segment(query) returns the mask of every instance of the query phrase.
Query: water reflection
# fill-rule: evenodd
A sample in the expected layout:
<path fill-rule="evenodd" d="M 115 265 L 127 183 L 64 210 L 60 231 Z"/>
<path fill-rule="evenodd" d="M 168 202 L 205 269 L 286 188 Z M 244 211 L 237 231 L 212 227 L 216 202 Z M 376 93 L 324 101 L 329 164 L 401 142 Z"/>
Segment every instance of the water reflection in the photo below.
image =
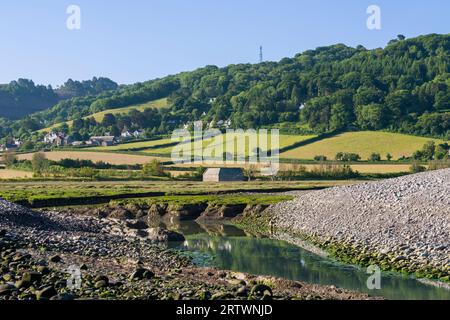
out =
<path fill-rule="evenodd" d="M 450 290 L 434 287 L 420 283 L 414 279 L 395 274 L 382 274 L 382 290 L 372 291 L 367 288 L 366 283 L 368 276 L 365 271 L 358 267 L 342 264 L 317 255 L 298 247 L 282 241 L 278 241 L 265 238 L 257 238 L 247 235 L 241 230 L 233 226 L 220 224 L 212 225 L 201 225 L 194 222 L 182 222 L 176 225 L 167 226 L 185 234 L 186 240 L 179 248 L 201 254 L 203 258 L 205 254 L 209 256 L 208 263 L 212 263 L 219 268 L 245 272 L 253 274 L 278 276 L 283 278 L 325 285 L 334 285 L 338 287 L 357 290 L 373 295 L 383 296 L 389 299 L 450 299 Z"/>

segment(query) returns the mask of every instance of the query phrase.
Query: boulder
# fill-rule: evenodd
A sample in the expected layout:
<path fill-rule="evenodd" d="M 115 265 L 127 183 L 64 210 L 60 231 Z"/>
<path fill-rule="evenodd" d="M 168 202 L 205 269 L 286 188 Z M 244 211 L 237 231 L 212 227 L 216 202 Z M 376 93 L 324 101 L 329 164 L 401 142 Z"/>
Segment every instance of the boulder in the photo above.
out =
<path fill-rule="evenodd" d="M 241 205 L 225 205 L 219 206 L 213 205 L 209 205 L 205 211 L 203 212 L 198 220 L 214 220 L 229 219 L 234 218 L 239 215 L 243 213 L 246 208 L 245 204 Z"/>
<path fill-rule="evenodd" d="M 141 220 L 131 220 L 126 222 L 126 227 L 127 227 L 131 229 L 142 230 L 148 229 L 149 226 L 143 221 Z"/>
<path fill-rule="evenodd" d="M 45 300 L 50 299 L 55 296 L 59 294 L 53 286 L 50 286 L 36 292 L 36 296 L 37 300 Z"/>
<path fill-rule="evenodd" d="M 201 214 L 207 209 L 208 205 L 206 204 L 196 204 L 194 205 L 190 204 L 184 205 L 180 205 L 176 204 L 178 205 L 169 205 L 167 211 L 170 216 L 175 217 L 182 221 L 189 220 L 194 220 L 200 217 Z"/>
<path fill-rule="evenodd" d="M 148 234 L 148 239 L 159 242 L 181 242 L 185 240 L 185 238 L 182 234 L 172 231 L 157 227 L 158 228 L 151 228 L 147 230 Z"/>
<path fill-rule="evenodd" d="M 117 207 L 113 209 L 109 215 L 109 218 L 113 218 L 123 220 L 127 220 L 134 219 L 135 217 L 133 213 L 126 209 L 122 207 Z"/>
<path fill-rule="evenodd" d="M 148 213 L 148 218 L 150 219 L 159 218 L 163 216 L 167 213 L 167 208 L 168 206 L 164 204 L 154 204 L 149 208 Z"/>

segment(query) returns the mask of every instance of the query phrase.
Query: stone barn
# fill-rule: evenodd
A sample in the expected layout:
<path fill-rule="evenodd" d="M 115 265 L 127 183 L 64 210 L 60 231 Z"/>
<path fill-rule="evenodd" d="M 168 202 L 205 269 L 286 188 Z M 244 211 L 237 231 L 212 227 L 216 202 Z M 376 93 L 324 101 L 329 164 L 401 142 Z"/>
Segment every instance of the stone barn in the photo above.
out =
<path fill-rule="evenodd" d="M 210 168 L 204 173 L 203 177 L 203 181 L 208 182 L 227 182 L 240 181 L 244 181 L 246 180 L 242 169 L 240 168 Z"/>

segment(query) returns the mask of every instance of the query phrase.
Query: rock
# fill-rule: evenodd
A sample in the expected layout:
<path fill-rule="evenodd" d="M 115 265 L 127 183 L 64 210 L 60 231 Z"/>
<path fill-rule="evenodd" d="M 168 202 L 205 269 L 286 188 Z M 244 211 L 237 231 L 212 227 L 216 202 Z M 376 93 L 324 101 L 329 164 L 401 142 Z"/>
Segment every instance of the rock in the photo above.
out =
<path fill-rule="evenodd" d="M 59 294 L 54 296 L 50 298 L 50 300 L 61 301 L 71 301 L 75 299 L 75 296 L 72 294 L 66 293 L 62 293 L 64 294 Z"/>
<path fill-rule="evenodd" d="M 140 220 L 133 220 L 131 221 L 127 221 L 126 226 L 131 229 L 142 230 L 148 229 L 148 226 L 144 221 Z"/>
<path fill-rule="evenodd" d="M 234 295 L 230 293 L 226 292 L 218 292 L 214 294 L 213 294 L 211 298 L 211 300 L 220 300 L 233 299 L 234 297 Z"/>
<path fill-rule="evenodd" d="M 52 286 L 48 286 L 41 290 L 36 292 L 36 299 L 39 300 L 46 300 L 50 299 L 58 294 L 58 293 L 54 287 Z"/>
<path fill-rule="evenodd" d="M 257 299 L 263 299 L 265 297 L 272 297 L 273 295 L 272 289 L 268 286 L 263 284 L 258 284 L 254 286 L 253 286 L 250 292 L 250 297 Z"/>
<path fill-rule="evenodd" d="M 154 277 L 155 275 L 153 272 L 144 268 L 137 268 L 130 276 L 129 278 L 131 281 L 136 280 L 150 279 Z"/>
<path fill-rule="evenodd" d="M 43 275 L 46 275 L 50 273 L 50 269 L 46 266 L 38 266 L 37 269 L 37 271 Z"/>
<path fill-rule="evenodd" d="M 166 214 L 167 212 L 167 207 L 169 206 L 162 204 L 153 204 L 148 211 L 148 218 L 151 219 L 160 218 Z"/>
<path fill-rule="evenodd" d="M 22 277 L 22 281 L 23 281 L 27 282 L 31 284 L 36 282 L 40 282 L 42 279 L 42 274 L 38 272 L 25 272 Z"/>
<path fill-rule="evenodd" d="M 208 206 L 207 204 L 197 204 L 193 205 L 189 204 L 185 205 L 180 205 L 176 204 L 178 205 L 169 205 L 167 210 L 168 214 L 172 217 L 175 217 L 182 221 L 187 220 L 194 220 L 200 217 L 201 213 L 205 211 Z"/>
<path fill-rule="evenodd" d="M 61 262 L 62 260 L 62 259 L 59 255 L 55 255 L 49 258 L 50 262 L 57 263 Z"/>
<path fill-rule="evenodd" d="M 185 241 L 185 240 L 184 236 L 179 233 L 172 231 L 167 230 L 157 227 L 159 228 L 151 228 L 147 230 L 148 234 L 148 238 L 153 241 L 162 242 L 181 242 Z"/>
<path fill-rule="evenodd" d="M 13 278 L 12 274 L 8 273 L 4 274 L 3 273 L 2 279 L 3 277 L 3 280 L 7 281 L 7 282 L 12 280 Z"/>
<path fill-rule="evenodd" d="M 20 280 L 15 283 L 15 287 L 18 289 L 27 288 L 31 286 L 31 282 L 26 281 L 22 280 Z"/>
<path fill-rule="evenodd" d="M 236 295 L 240 297 L 244 297 L 248 296 L 248 289 L 244 286 L 240 287 L 236 290 Z"/>
<path fill-rule="evenodd" d="M 0 237 L 2 237 L 6 236 L 7 232 L 5 229 L 1 229 L 3 230 L 0 230 Z"/>
<path fill-rule="evenodd" d="M 149 227 L 144 221 L 138 220 L 134 220 L 130 221 L 127 221 L 126 226 L 127 227 L 131 229 L 144 230 L 149 228 Z"/>
<path fill-rule="evenodd" d="M 94 287 L 97 288 L 103 288 L 108 287 L 109 283 L 107 281 L 103 280 L 98 280 L 100 281 L 96 281 Z"/>
<path fill-rule="evenodd" d="M 0 284 L 0 296 L 10 295 L 12 291 L 16 290 L 16 287 L 10 284 Z"/>
<path fill-rule="evenodd" d="M 124 208 L 120 207 L 118 207 L 111 211 L 111 212 L 109 216 L 111 218 L 119 219 L 121 220 L 125 220 L 134 219 L 134 214 L 128 210 Z"/>
<path fill-rule="evenodd" d="M 218 220 L 230 218 L 234 218 L 239 215 L 243 213 L 246 207 L 245 203 L 244 205 L 222 205 L 224 206 L 209 205 L 207 209 L 202 213 L 198 220 L 212 220 L 210 219 Z"/>

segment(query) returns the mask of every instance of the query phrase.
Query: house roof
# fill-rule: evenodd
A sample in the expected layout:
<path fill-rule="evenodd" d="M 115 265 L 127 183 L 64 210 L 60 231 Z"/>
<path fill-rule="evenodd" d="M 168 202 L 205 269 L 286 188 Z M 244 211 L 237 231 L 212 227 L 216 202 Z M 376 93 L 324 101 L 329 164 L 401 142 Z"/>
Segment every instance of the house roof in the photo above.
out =
<path fill-rule="evenodd" d="M 113 136 L 95 136 L 90 138 L 92 140 L 110 141 L 112 141 L 116 138 Z"/>
<path fill-rule="evenodd" d="M 205 171 L 205 175 L 211 175 L 228 174 L 242 174 L 243 172 L 244 171 L 240 168 L 210 168 Z"/>

